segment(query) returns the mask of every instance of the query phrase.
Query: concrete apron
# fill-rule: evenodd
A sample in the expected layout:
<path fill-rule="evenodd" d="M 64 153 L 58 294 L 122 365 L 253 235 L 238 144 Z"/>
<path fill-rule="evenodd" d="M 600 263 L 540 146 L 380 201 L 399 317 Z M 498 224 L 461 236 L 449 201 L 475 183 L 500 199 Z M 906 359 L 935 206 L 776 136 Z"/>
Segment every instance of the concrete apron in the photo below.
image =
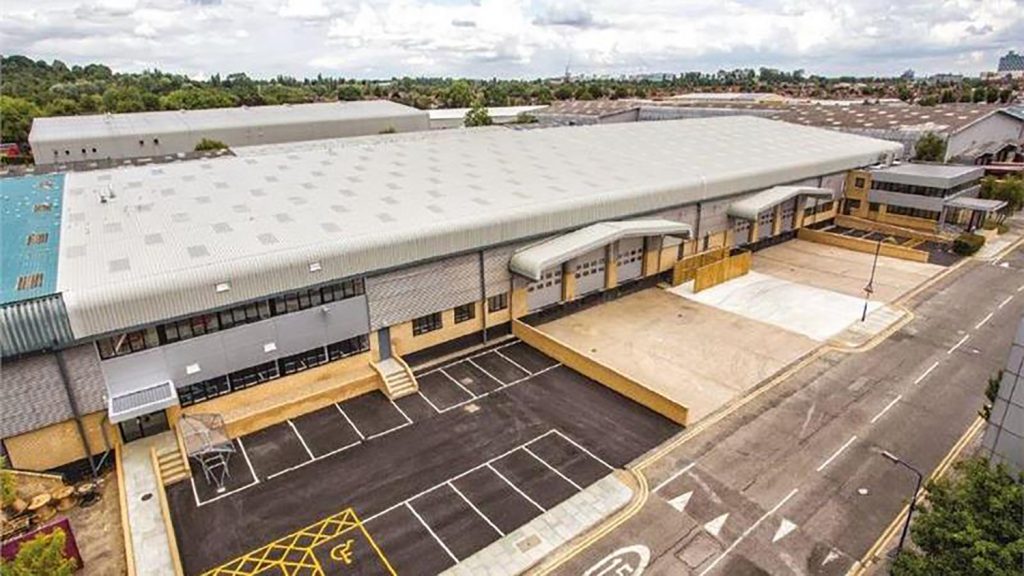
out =
<path fill-rule="evenodd" d="M 121 447 L 127 507 L 128 525 L 135 562 L 140 574 L 156 576 L 173 576 L 177 574 L 158 492 L 162 489 L 150 453 L 151 448 L 173 447 L 175 440 L 172 432 L 166 432 L 156 436 L 135 441 Z"/>

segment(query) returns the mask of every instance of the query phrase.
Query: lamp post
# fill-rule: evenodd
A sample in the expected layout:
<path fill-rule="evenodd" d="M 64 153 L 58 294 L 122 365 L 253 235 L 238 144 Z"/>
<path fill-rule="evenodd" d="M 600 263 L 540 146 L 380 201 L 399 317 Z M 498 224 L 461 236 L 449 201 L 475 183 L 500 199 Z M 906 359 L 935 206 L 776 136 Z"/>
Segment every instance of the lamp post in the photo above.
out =
<path fill-rule="evenodd" d="M 875 274 L 882 241 L 881 237 L 879 238 L 876 245 L 876 250 L 874 255 L 872 267 L 868 283 L 864 288 L 865 294 L 865 299 L 863 308 L 861 321 L 864 322 L 866 319 L 868 309 L 868 305 L 871 294 L 873 294 L 873 282 Z"/>
<path fill-rule="evenodd" d="M 910 502 L 908 512 L 901 534 L 896 553 L 897 557 L 902 550 L 907 533 L 910 525 L 911 517 L 915 509 L 916 503 L 923 479 L 922 473 L 912 466 L 905 462 L 897 456 L 886 450 L 881 450 L 881 455 L 895 464 L 905 467 L 916 475 L 916 484 L 913 496 Z"/>

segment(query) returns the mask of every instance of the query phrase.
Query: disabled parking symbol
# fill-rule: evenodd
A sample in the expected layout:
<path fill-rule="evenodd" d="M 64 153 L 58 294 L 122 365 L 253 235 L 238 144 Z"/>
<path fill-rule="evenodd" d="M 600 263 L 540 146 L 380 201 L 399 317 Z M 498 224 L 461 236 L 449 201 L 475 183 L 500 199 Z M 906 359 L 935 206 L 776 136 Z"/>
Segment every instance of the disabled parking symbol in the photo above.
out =
<path fill-rule="evenodd" d="M 646 568 L 650 560 L 650 551 L 648 547 L 640 544 L 621 548 L 613 552 L 595 564 L 585 572 L 583 576 L 640 576 Z"/>

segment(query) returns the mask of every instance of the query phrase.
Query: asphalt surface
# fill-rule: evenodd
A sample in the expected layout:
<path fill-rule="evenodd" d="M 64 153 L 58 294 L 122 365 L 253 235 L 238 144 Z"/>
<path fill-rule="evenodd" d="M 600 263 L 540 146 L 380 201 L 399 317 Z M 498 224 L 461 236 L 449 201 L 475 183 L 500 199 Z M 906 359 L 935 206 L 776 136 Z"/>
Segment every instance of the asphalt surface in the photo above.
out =
<path fill-rule="evenodd" d="M 699 575 L 794 574 L 845 574 L 868 550 L 908 500 L 914 488 L 914 475 L 879 455 L 879 449 L 891 452 L 929 475 L 973 421 L 982 406 L 987 378 L 1002 368 L 1024 306 L 1024 253 L 1019 249 L 997 264 L 972 260 L 908 302 L 916 318 L 872 350 L 859 353 L 827 352 L 778 385 L 659 459 L 644 471 L 652 493 L 638 513 L 561 565 L 554 574 L 604 574 L 609 567 L 635 567 L 643 555 L 622 549 L 639 545 L 651 554 L 645 574 Z"/>
<path fill-rule="evenodd" d="M 238 575 L 268 569 L 267 562 L 309 563 L 312 555 L 328 574 L 387 574 L 381 555 L 399 575 L 434 574 L 462 560 L 679 432 L 676 424 L 566 368 L 519 342 L 418 375 L 421 392 L 392 403 L 379 393 L 368 394 L 237 439 L 225 493 L 219 494 L 205 483 L 196 465 L 193 479 L 170 487 L 168 497 L 185 572 L 198 575 L 283 538 L 290 540 L 236 566 Z M 338 531 L 349 508 L 362 520 L 366 533 Z M 370 537 L 382 553 L 374 555 Z"/>

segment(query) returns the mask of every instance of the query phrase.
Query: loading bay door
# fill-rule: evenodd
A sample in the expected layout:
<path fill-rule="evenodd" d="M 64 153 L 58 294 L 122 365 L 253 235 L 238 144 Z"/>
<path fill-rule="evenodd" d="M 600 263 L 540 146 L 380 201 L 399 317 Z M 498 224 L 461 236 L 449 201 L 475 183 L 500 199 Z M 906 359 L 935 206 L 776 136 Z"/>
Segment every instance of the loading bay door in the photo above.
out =
<path fill-rule="evenodd" d="M 560 302 L 562 294 L 562 273 L 560 267 L 552 270 L 545 271 L 540 281 L 530 283 L 527 287 L 527 305 L 528 311 L 532 312 Z"/>
<path fill-rule="evenodd" d="M 642 272 L 644 241 L 643 237 L 621 239 L 618 243 L 616 252 L 617 270 L 617 276 L 618 284 L 622 284 L 630 280 L 641 277 Z"/>

